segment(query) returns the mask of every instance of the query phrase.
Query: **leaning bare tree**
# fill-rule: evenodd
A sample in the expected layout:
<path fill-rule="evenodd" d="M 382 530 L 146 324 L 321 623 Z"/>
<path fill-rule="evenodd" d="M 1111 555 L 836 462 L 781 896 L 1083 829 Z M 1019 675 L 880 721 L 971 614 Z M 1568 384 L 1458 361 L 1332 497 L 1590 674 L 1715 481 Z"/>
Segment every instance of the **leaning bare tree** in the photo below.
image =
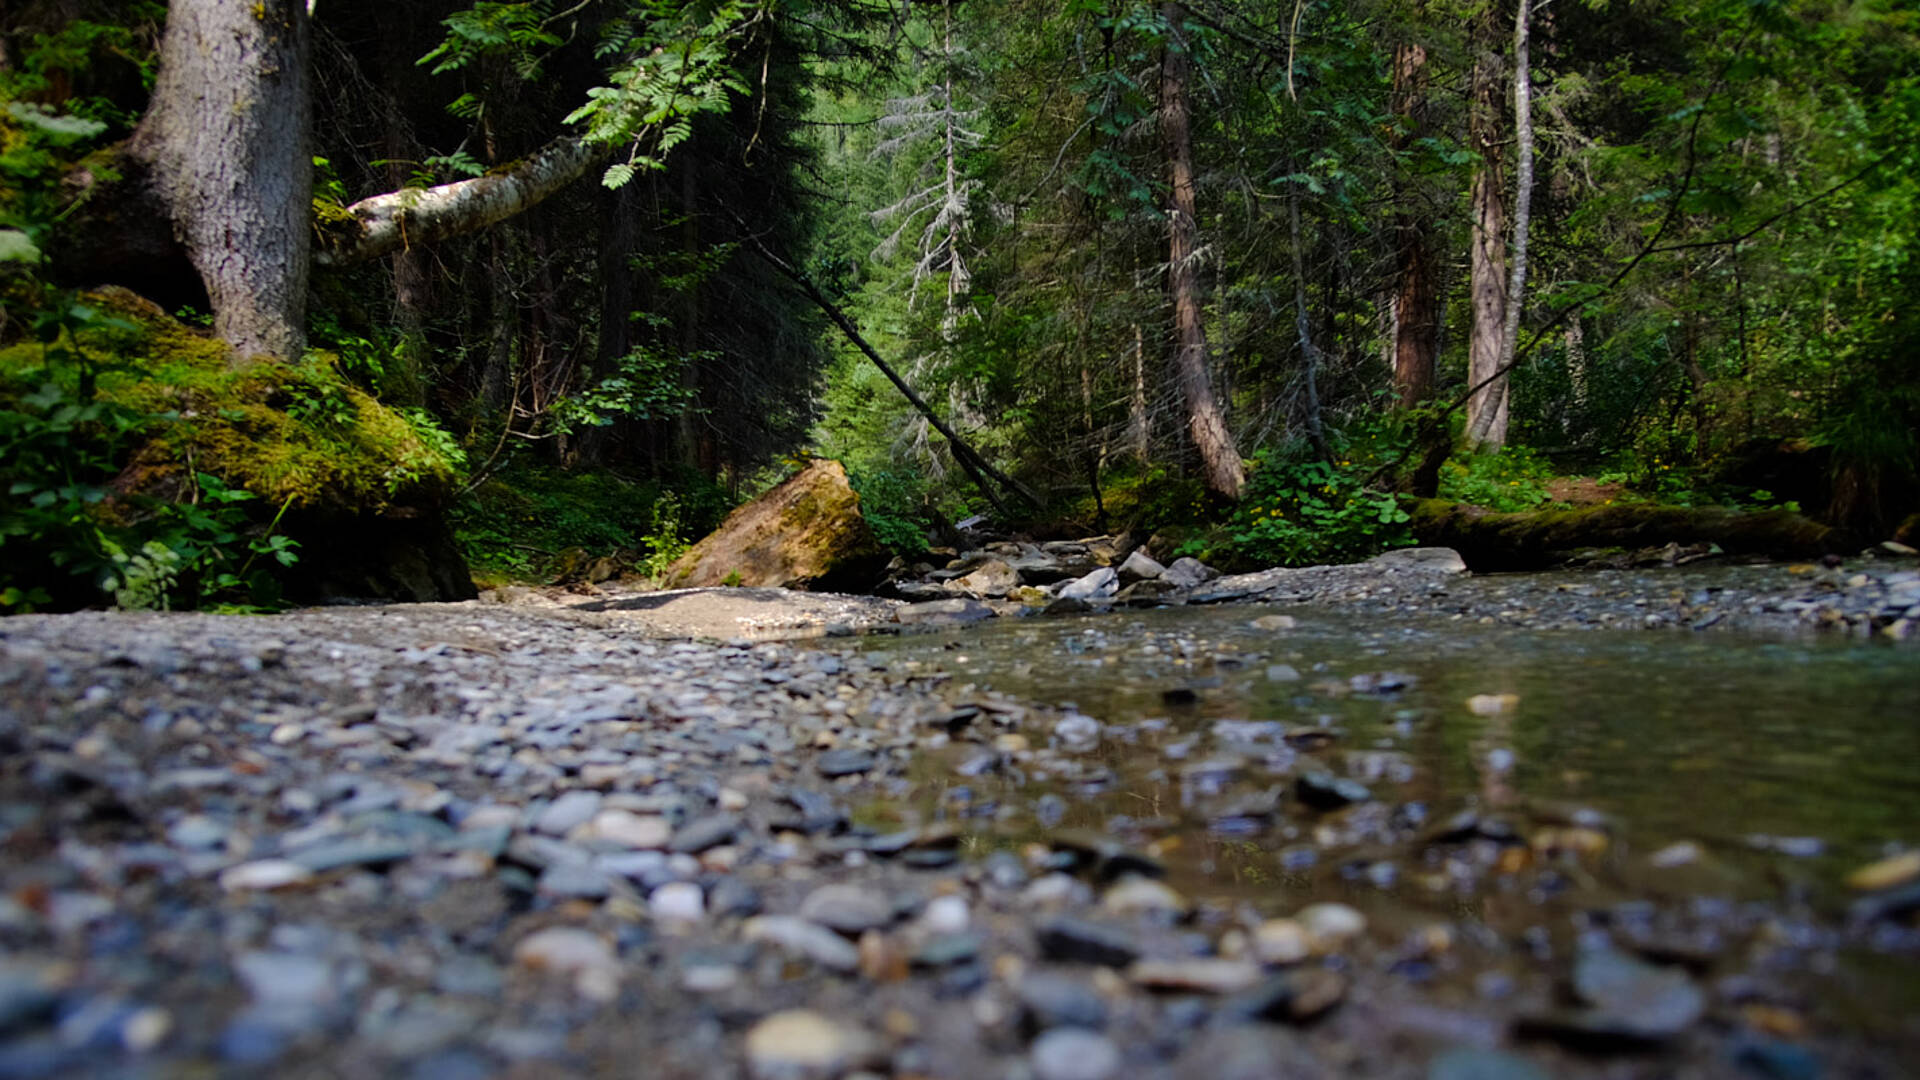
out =
<path fill-rule="evenodd" d="M 1185 4 L 1172 2 L 1161 5 L 1168 36 L 1163 54 L 1160 78 L 1160 128 L 1170 184 L 1168 287 L 1175 317 L 1175 376 L 1185 402 L 1190 433 L 1200 456 L 1206 488 L 1225 498 L 1238 500 L 1245 482 L 1244 467 L 1214 390 L 1208 369 L 1209 350 L 1201 305 L 1197 265 L 1196 197 L 1190 126 L 1191 108 L 1189 87 L 1192 65 Z"/>

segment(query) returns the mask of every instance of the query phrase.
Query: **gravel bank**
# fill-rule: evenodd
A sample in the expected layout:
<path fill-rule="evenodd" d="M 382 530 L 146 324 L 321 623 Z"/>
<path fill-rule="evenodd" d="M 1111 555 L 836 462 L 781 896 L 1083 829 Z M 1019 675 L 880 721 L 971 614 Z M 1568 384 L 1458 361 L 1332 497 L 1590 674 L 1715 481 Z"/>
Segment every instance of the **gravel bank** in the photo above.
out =
<path fill-rule="evenodd" d="M 1803 1052 L 1794 960 L 1708 982 L 1673 964 L 1673 950 L 1702 935 L 1840 947 L 1870 939 L 1912 961 L 1909 880 L 1897 874 L 1869 927 L 1842 931 L 1803 911 L 1709 911 L 1631 901 L 1604 923 L 1565 921 L 1537 936 L 1526 921 L 1372 918 L 1330 897 L 1295 896 L 1279 913 L 1181 895 L 1161 882 L 1158 858 L 1097 835 L 988 851 L 936 820 L 881 823 L 871 812 L 903 788 L 916 749 L 978 743 L 962 768 L 1095 776 L 1100 722 L 952 684 L 938 671 L 890 670 L 886 657 L 784 644 L 653 641 L 614 611 L 475 604 L 310 611 L 264 618 L 148 614 L 23 617 L 0 622 L 0 943 L 0 1076 L 217 1073 L 461 1078 L 500 1075 L 825 1077 L 847 1075 L 1037 1078 L 1495 1075 L 1431 1071 L 1465 1062 L 1506 1075 L 1615 1075 L 1610 1059 L 1575 1055 L 1582 1044 L 1643 1054 L 1684 1074 L 1718 1075 L 1744 1054 L 1765 1062 Z M 1579 819 L 1430 821 L 1303 760 L 1297 778 L 1246 812 L 1305 821 L 1317 845 L 1393 847 L 1471 895 L 1558 890 L 1607 826 Z M 1908 1042 L 1878 1047 L 1845 1041 L 1818 1048 L 1829 1063 L 1888 1077 Z"/>

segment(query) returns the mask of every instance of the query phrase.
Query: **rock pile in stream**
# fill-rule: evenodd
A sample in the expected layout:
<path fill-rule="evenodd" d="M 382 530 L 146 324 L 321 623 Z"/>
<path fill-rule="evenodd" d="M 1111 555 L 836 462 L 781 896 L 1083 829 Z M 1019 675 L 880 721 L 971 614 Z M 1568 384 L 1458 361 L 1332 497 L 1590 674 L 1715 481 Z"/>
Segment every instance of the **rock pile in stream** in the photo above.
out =
<path fill-rule="evenodd" d="M 879 592 L 910 602 L 890 615 L 893 621 L 918 628 L 963 626 L 998 616 L 1083 614 L 1119 609 L 1241 602 L 1296 604 L 1382 614 L 1441 617 L 1546 629 L 1711 629 L 1772 632 L 1810 628 L 1905 640 L 1920 636 L 1920 575 L 1910 548 L 1887 544 L 1841 566 L 1767 563 L 1724 567 L 1726 582 L 1677 592 L 1664 585 L 1655 566 L 1541 574 L 1470 575 L 1458 553 L 1444 548 L 1404 548 L 1353 564 L 1271 569 L 1227 576 L 1189 557 L 1163 566 L 1129 535 L 1039 544 L 1004 540 L 949 557 L 943 568 L 897 558 Z M 1689 557 L 1696 562 L 1711 557 L 1704 551 Z"/>
<path fill-rule="evenodd" d="M 1025 704 L 856 651 L 647 640 L 565 612 L 472 604 L 308 612 L 258 619 L 155 615 L 23 617 L 0 622 L 0 1077 L 284 1072 L 452 1080 L 495 1075 L 804 1078 L 862 1075 L 1025 1078 L 1620 1075 L 1572 1047 L 1658 1054 L 1663 1072 L 1717 1076 L 1748 1054 L 1778 1075 L 1808 1051 L 1789 958 L 1868 940 L 1912 958 L 1912 871 L 1880 871 L 1871 884 L 1891 900 L 1848 930 L 1768 908 L 1718 910 L 1595 897 L 1590 915 L 1513 936 L 1473 917 L 1390 921 L 1276 881 L 1284 910 L 1262 912 L 1169 888 L 1154 850 L 1129 844 L 1125 827 L 1001 847 L 955 824 L 1000 813 L 971 783 L 1016 771 L 1068 794 L 1112 782 L 1098 748 L 1133 734 L 1072 710 Z M 1335 756 L 1331 732 L 1244 722 L 1216 734 L 1266 764 L 1266 783 L 1232 793 L 1201 757 L 1182 774 L 1230 820 L 1292 832 L 1282 864 L 1304 870 L 1339 850 L 1359 889 L 1399 875 L 1493 906 L 1566 895 L 1613 826 L 1574 810 L 1434 818 L 1398 791 L 1392 755 Z M 884 821 L 868 815 L 926 767 L 946 770 L 948 817 Z M 1819 1050 L 1844 1075 L 1891 1076 L 1887 1049 L 1844 1045 Z M 1730 940 L 1749 957 L 1709 980 L 1698 962 Z M 1355 693 L 1397 693 L 1390 672 L 1353 685 Z"/>
<path fill-rule="evenodd" d="M 977 550 L 952 555 L 943 568 L 897 558 L 879 591 L 917 603 L 896 616 L 901 623 L 943 625 L 963 624 L 997 615 L 1072 614 L 1123 607 L 1137 608 L 1244 601 L 1334 599 L 1381 588 L 1391 593 L 1396 583 L 1411 589 L 1466 572 L 1457 553 L 1438 548 L 1402 548 L 1353 565 L 1283 568 L 1230 576 L 1187 556 L 1161 564 L 1131 535 L 1045 543 L 998 541 Z"/>

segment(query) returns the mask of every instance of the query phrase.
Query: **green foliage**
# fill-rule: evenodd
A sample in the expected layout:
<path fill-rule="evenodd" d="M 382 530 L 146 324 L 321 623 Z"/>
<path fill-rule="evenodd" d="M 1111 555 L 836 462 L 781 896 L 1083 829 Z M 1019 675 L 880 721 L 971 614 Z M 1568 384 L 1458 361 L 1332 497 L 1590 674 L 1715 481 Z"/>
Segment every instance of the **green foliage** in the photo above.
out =
<path fill-rule="evenodd" d="M 516 459 L 455 502 L 450 512 L 458 541 L 478 578 L 503 581 L 550 580 L 568 552 L 629 558 L 640 572 L 655 578 L 694 540 L 712 529 L 732 505 L 725 491 L 700 476 L 683 472 L 663 481 L 634 482 L 604 471 L 566 470 L 525 458 Z"/>
<path fill-rule="evenodd" d="M 556 431 L 570 433 L 585 427 L 605 427 L 618 419 L 649 420 L 671 419 L 685 413 L 696 397 L 696 390 L 686 384 L 683 373 L 689 364 L 717 360 L 720 354 L 708 350 L 687 355 L 642 345 L 614 361 L 615 371 L 590 387 L 555 404 L 549 416 Z"/>
<path fill-rule="evenodd" d="M 615 61 L 604 84 L 587 90 L 587 100 L 566 117 L 567 124 L 583 124 L 586 140 L 626 152 L 603 175 L 607 188 L 623 187 L 638 171 L 663 168 L 666 154 L 691 137 L 695 115 L 727 111 L 734 95 L 746 93 L 747 85 L 733 65 L 734 45 L 766 17 L 767 4 L 740 0 L 692 4 L 660 0 L 623 4 L 601 29 L 598 59 Z M 560 31 L 579 8 L 557 11 L 551 0 L 483 0 L 445 19 L 446 39 L 418 61 L 436 76 L 461 71 L 489 58 L 505 61 L 523 82 L 539 78 L 546 55 L 567 41 Z M 477 119 L 486 108 L 480 96 L 462 94 L 451 106 L 456 115 Z M 456 171 L 472 160 L 457 152 L 436 159 Z"/>
<path fill-rule="evenodd" d="M 1221 547 L 1222 554 L 1233 561 L 1272 565 L 1294 566 L 1356 561 L 1390 547 L 1412 544 L 1408 515 L 1395 495 L 1366 488 L 1363 481 L 1368 470 L 1348 459 L 1331 463 L 1297 454 L 1270 456 L 1259 461 L 1250 476 L 1244 498 L 1227 525 L 1228 542 Z"/>
<path fill-rule="evenodd" d="M 1441 498 L 1468 503 L 1504 513 L 1538 509 L 1553 501 L 1546 483 L 1557 475 L 1556 470 L 1540 455 L 1524 446 L 1509 446 L 1497 452 L 1457 454 L 1442 467 L 1438 493 Z"/>
<path fill-rule="evenodd" d="M 927 551 L 929 523 L 927 517 L 928 494 L 923 477 L 908 470 L 875 469 L 871 470 L 849 470 L 849 481 L 860 498 L 861 513 L 881 545 L 897 555 L 911 556 Z"/>
<path fill-rule="evenodd" d="M 122 608 L 229 607 L 265 608 L 277 604 L 281 593 L 280 572 L 297 563 L 296 543 L 275 531 L 279 514 L 263 527 L 248 513 L 254 496 L 202 471 L 182 493 L 169 499 L 114 487 L 123 448 L 176 417 L 140 413 L 109 401 L 81 399 L 56 382 L 49 382 L 0 409 L 0 560 L 0 611 L 77 606 L 109 597 Z"/>

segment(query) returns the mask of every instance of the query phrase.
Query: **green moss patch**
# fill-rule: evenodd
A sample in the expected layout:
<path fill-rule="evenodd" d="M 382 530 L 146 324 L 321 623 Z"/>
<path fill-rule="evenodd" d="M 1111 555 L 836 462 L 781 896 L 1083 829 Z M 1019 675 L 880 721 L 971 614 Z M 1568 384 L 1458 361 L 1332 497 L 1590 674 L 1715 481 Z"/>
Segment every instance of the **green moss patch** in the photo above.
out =
<path fill-rule="evenodd" d="M 99 398 L 158 418 L 132 454 L 123 480 L 145 491 L 192 470 L 210 473 L 265 500 L 314 511 L 371 512 L 438 499 L 450 490 L 457 469 L 443 438 L 435 439 L 430 423 L 384 405 L 346 380 L 331 353 L 314 353 L 296 363 L 235 363 L 230 349 L 206 333 L 177 321 L 125 290 L 107 290 L 84 297 L 113 315 L 112 325 L 83 332 L 76 344 L 96 373 Z M 0 396 L 11 401 L 49 381 L 71 386 L 78 373 L 49 366 L 45 349 L 26 341 L 0 350 Z"/>

